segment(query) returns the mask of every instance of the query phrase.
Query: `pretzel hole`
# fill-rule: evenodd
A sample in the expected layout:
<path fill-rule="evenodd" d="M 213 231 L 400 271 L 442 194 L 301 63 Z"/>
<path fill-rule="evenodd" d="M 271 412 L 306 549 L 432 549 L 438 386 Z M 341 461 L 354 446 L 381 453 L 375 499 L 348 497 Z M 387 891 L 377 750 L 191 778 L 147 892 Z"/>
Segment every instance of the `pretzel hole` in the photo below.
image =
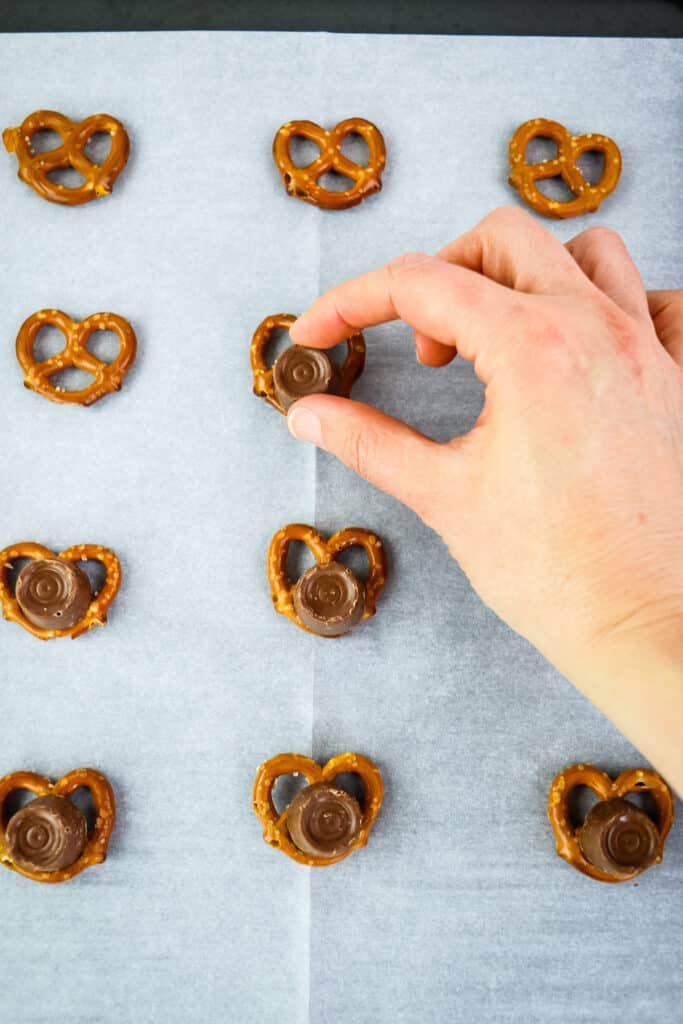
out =
<path fill-rule="evenodd" d="M 94 831 L 97 821 L 98 814 L 94 798 L 92 792 L 88 786 L 80 786 L 72 793 L 68 797 L 84 816 L 86 820 L 88 836 Z"/>
<path fill-rule="evenodd" d="M 605 167 L 605 153 L 599 150 L 588 150 L 583 153 L 577 158 L 576 163 L 584 178 L 589 184 L 594 185 L 600 181 L 603 175 Z"/>
<path fill-rule="evenodd" d="M 75 563 L 87 576 L 90 582 L 93 598 L 97 596 L 105 584 L 107 575 L 105 566 L 100 562 L 96 560 L 77 560 Z"/>
<path fill-rule="evenodd" d="M 85 183 L 85 178 L 76 168 L 70 167 L 57 168 L 47 173 L 47 178 L 53 183 L 67 189 L 76 189 L 82 187 Z"/>
<path fill-rule="evenodd" d="M 558 158 L 559 150 L 557 142 L 552 138 L 545 136 L 537 136 L 529 140 L 524 157 L 525 164 L 537 164 L 556 159 Z"/>
<path fill-rule="evenodd" d="M 272 366 L 280 354 L 287 348 L 291 346 L 292 342 L 289 332 L 286 328 L 277 328 L 272 332 L 264 349 L 263 357 L 267 365 Z"/>
<path fill-rule="evenodd" d="M 60 329 L 54 325 L 46 324 L 40 328 L 35 337 L 33 349 L 33 358 L 36 363 L 42 362 L 64 351 L 65 347 L 65 339 L 64 335 Z"/>
<path fill-rule="evenodd" d="M 50 383 L 56 390 L 66 392 L 78 392 L 88 387 L 96 378 L 87 371 L 74 367 L 69 367 L 52 374 L 49 378 Z"/>
<path fill-rule="evenodd" d="M 355 545 L 335 555 L 335 560 L 343 564 L 352 571 L 357 578 L 363 582 L 366 582 L 369 575 L 369 568 L 367 555 L 364 548 L 360 545 Z"/>
<path fill-rule="evenodd" d="M 294 135 L 290 137 L 289 153 L 290 159 L 293 165 L 298 168 L 306 168 L 321 156 L 321 150 L 318 144 L 311 140 L 302 136 Z"/>
<path fill-rule="evenodd" d="M 539 192 L 549 199 L 561 203 L 568 202 L 575 198 L 574 194 L 561 176 L 558 176 L 536 181 L 536 186 Z"/>
<path fill-rule="evenodd" d="M 36 793 L 29 789 L 23 788 L 18 788 L 10 792 L 4 802 L 1 822 L 3 831 L 6 827 L 10 819 L 21 809 L 37 797 Z"/>
<path fill-rule="evenodd" d="M 366 798 L 366 790 L 364 782 L 360 774 L 353 772 L 344 772 L 336 776 L 332 782 L 335 785 L 344 790 L 356 799 L 362 809 L 364 809 Z"/>
<path fill-rule="evenodd" d="M 95 132 L 88 140 L 83 147 L 83 151 L 90 161 L 94 164 L 101 166 L 107 159 L 111 150 L 112 144 L 112 135 L 108 132 Z"/>
<path fill-rule="evenodd" d="M 579 785 L 574 787 L 569 795 L 567 803 L 567 814 L 569 823 L 572 828 L 576 829 L 581 827 L 589 811 L 601 799 L 598 795 L 591 787 L 583 785 Z"/>
<path fill-rule="evenodd" d="M 15 593 L 17 578 L 26 565 L 34 559 L 28 558 L 17 558 L 10 565 L 6 565 L 6 570 L 5 577 L 11 593 Z"/>
<path fill-rule="evenodd" d="M 58 132 L 48 129 L 43 129 L 34 133 L 30 141 L 30 147 L 31 153 L 35 155 L 41 153 L 49 152 L 58 148 L 62 145 L 62 139 Z"/>
<path fill-rule="evenodd" d="M 89 352 L 102 362 L 108 364 L 114 361 L 120 353 L 121 346 L 119 337 L 113 330 L 105 329 L 98 329 L 91 334 L 85 346 Z"/>
<path fill-rule="evenodd" d="M 309 782 L 303 774 L 290 773 L 281 775 L 275 781 L 271 795 L 274 806 L 278 815 L 282 814 L 301 790 L 308 786 Z"/>
<path fill-rule="evenodd" d="M 290 583 L 294 584 L 306 571 L 316 564 L 316 560 L 307 545 L 301 541 L 294 541 L 290 543 L 287 553 L 286 564 L 286 570 Z"/>
<path fill-rule="evenodd" d="M 638 807 L 642 811 L 649 816 L 652 820 L 656 822 L 658 817 L 656 803 L 650 791 L 644 790 L 634 792 L 630 792 L 624 795 L 624 799 Z M 635 783 L 641 787 L 644 783 Z"/>
<path fill-rule="evenodd" d="M 370 160 L 370 152 L 369 147 L 365 139 L 359 134 L 355 132 L 351 132 L 344 137 L 339 148 L 343 155 L 359 166 L 364 167 L 368 167 Z"/>
<path fill-rule="evenodd" d="M 326 172 L 318 178 L 316 183 L 321 187 L 330 192 L 344 192 L 349 190 L 354 187 L 355 182 L 346 176 L 333 170 Z"/>

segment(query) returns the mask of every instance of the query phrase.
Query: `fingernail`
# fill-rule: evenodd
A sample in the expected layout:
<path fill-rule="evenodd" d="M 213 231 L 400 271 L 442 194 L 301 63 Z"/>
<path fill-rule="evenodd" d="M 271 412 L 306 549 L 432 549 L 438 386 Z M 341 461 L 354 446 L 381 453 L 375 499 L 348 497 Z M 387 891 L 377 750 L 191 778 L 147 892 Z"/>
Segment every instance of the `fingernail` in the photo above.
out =
<path fill-rule="evenodd" d="M 319 445 L 322 439 L 321 424 L 319 417 L 307 408 L 301 408 L 293 407 L 288 414 L 287 421 L 290 432 L 298 439 Z"/>
<path fill-rule="evenodd" d="M 416 359 L 418 364 L 422 365 L 426 365 L 422 359 L 421 356 L 419 348 L 416 347 Z"/>

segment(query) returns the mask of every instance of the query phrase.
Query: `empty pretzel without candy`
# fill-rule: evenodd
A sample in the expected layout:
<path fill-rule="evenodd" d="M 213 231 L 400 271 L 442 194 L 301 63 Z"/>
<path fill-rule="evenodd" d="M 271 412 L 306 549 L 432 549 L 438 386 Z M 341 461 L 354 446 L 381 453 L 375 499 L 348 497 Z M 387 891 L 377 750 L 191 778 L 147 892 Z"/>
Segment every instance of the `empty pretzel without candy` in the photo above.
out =
<path fill-rule="evenodd" d="M 292 344 L 281 353 L 271 366 L 267 361 L 267 349 L 277 331 L 288 330 L 297 317 L 292 314 L 274 314 L 265 318 L 257 328 L 252 338 L 250 350 L 254 392 L 284 415 L 297 399 L 314 394 L 329 393 L 349 397 L 354 384 L 364 369 L 366 348 L 364 337 L 360 332 L 347 339 L 347 355 L 342 365 L 338 365 L 325 351 Z"/>
<path fill-rule="evenodd" d="M 526 122 L 517 129 L 509 144 L 510 177 L 508 182 L 517 189 L 524 200 L 537 212 L 547 217 L 562 219 L 597 210 L 601 202 L 616 188 L 621 173 L 621 154 L 615 142 L 606 136 L 592 133 L 573 137 L 562 124 L 551 120 L 537 118 Z M 557 157 L 530 165 L 526 160 L 527 147 L 533 138 L 548 138 L 557 144 Z M 577 163 L 582 154 L 593 151 L 603 154 L 604 164 L 600 180 L 594 184 L 587 181 Z M 556 201 L 543 194 L 536 185 L 537 181 L 551 178 L 562 178 L 574 197 L 567 201 Z"/>
<path fill-rule="evenodd" d="M 303 524 L 290 524 L 277 532 L 271 540 L 267 560 L 267 566 L 274 608 L 304 630 L 323 637 L 338 637 L 347 633 L 361 621 L 374 615 L 376 599 L 386 580 L 386 557 L 382 543 L 377 535 L 360 528 L 347 528 L 336 533 L 327 540 L 313 527 Z M 287 556 L 291 544 L 297 541 L 304 543 L 314 556 L 316 564 L 308 570 L 294 583 L 290 580 L 287 569 Z M 347 567 L 335 559 L 342 552 L 356 546 L 364 548 L 368 559 L 369 573 L 364 583 Z"/>
<path fill-rule="evenodd" d="M 365 198 L 381 189 L 381 177 L 387 156 L 383 136 L 375 125 L 361 117 L 353 117 L 340 122 L 330 131 L 311 121 L 299 120 L 288 122 L 278 130 L 273 143 L 273 156 L 288 194 L 325 209 L 344 209 L 358 204 Z M 321 154 L 308 165 L 298 166 L 293 162 L 290 151 L 292 138 L 303 138 L 318 146 Z M 342 152 L 342 143 L 350 135 L 359 135 L 368 147 L 368 163 L 365 167 L 353 161 Z M 351 180 L 351 187 L 342 191 L 330 190 L 319 184 L 320 178 L 331 171 Z"/>
<path fill-rule="evenodd" d="M 87 544 L 74 546 L 57 555 L 49 549 L 33 542 L 22 542 L 0 551 L 0 601 L 4 618 L 20 625 L 34 636 L 44 640 L 65 636 L 76 638 L 93 627 L 105 625 L 107 619 L 107 612 L 119 589 L 121 580 L 121 566 L 113 552 L 101 546 Z M 99 562 L 105 570 L 105 581 L 98 593 L 93 593 L 90 581 L 80 564 L 87 561 Z M 28 560 L 12 583 L 11 574 L 17 562 Z"/>
<path fill-rule="evenodd" d="M 565 769 L 552 781 L 548 801 L 548 814 L 556 839 L 558 854 L 576 869 L 598 881 L 616 883 L 631 880 L 648 868 L 662 859 L 664 844 L 673 822 L 674 802 L 670 788 L 658 773 L 649 769 L 630 769 L 613 780 L 605 773 L 590 765 L 578 764 Z M 599 802 L 592 807 L 581 824 L 573 824 L 570 818 L 570 797 L 577 786 L 589 787 L 599 798 Z M 627 797 L 643 793 L 649 794 L 654 810 L 652 817 Z"/>
<path fill-rule="evenodd" d="M 44 309 L 33 314 L 21 325 L 16 342 L 16 355 L 24 373 L 24 386 L 54 402 L 89 406 L 107 394 L 120 390 L 123 379 L 135 359 L 137 344 L 135 333 L 127 320 L 117 314 L 106 312 L 94 314 L 81 321 L 74 321 L 65 313 L 56 309 Z M 39 330 L 49 326 L 56 326 L 65 338 L 65 347 L 58 353 L 44 360 L 36 360 L 34 348 Z M 119 352 L 111 363 L 103 362 L 88 349 L 89 340 L 98 331 L 112 331 L 118 336 Z M 67 390 L 54 384 L 52 378 L 71 367 L 92 374 L 92 382 L 79 390 Z"/>
<path fill-rule="evenodd" d="M 20 126 L 4 129 L 2 136 L 6 151 L 16 154 L 19 166 L 18 176 L 41 197 L 51 202 L 71 206 L 81 205 L 111 193 L 115 181 L 127 162 L 129 154 L 129 138 L 123 125 L 109 114 L 95 114 L 80 122 L 73 122 L 57 111 L 39 110 L 29 115 Z M 111 136 L 110 152 L 100 164 L 87 155 L 85 148 L 94 136 L 103 133 Z M 34 136 L 42 132 L 51 132 L 60 136 L 61 144 L 55 148 L 38 151 L 33 147 Z M 68 169 L 78 172 L 84 183 L 71 187 L 52 179 L 55 174 Z"/>
<path fill-rule="evenodd" d="M 70 879 L 89 867 L 104 861 L 115 821 L 115 798 L 110 784 L 102 774 L 90 768 L 81 768 L 70 772 L 53 784 L 44 776 L 28 771 L 19 771 L 0 778 L 0 863 L 34 881 L 48 883 L 59 883 Z M 88 788 L 94 805 L 95 825 L 90 830 L 85 815 L 70 798 L 80 788 Z M 36 796 L 31 801 L 12 813 L 10 803 L 12 796 L 22 790 L 28 790 Z"/>
<path fill-rule="evenodd" d="M 334 757 L 323 767 L 309 757 L 293 753 L 276 755 L 259 767 L 253 787 L 253 809 L 263 826 L 263 839 L 299 863 L 313 867 L 329 866 L 342 860 L 355 850 L 367 844 L 369 834 L 379 813 L 383 797 L 383 784 L 379 769 L 367 757 L 348 752 Z M 278 812 L 273 801 L 273 789 L 279 777 L 292 774 L 305 776 L 307 784 L 283 812 Z M 335 780 L 344 773 L 352 773 L 358 776 L 363 784 L 364 796 L 360 802 Z"/>

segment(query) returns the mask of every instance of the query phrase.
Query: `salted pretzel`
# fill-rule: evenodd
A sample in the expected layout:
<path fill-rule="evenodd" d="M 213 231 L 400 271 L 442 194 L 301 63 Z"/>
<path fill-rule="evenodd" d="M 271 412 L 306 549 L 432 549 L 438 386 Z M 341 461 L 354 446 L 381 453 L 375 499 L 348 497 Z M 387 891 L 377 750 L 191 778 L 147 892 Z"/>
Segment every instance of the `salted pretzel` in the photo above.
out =
<path fill-rule="evenodd" d="M 537 118 L 524 123 L 516 130 L 509 143 L 510 176 L 509 181 L 532 208 L 544 216 L 562 219 L 597 210 L 602 201 L 616 188 L 621 172 L 621 153 L 615 142 L 606 136 L 592 133 L 573 137 L 563 125 L 555 121 Z M 604 168 L 600 180 L 595 184 L 587 183 L 576 161 L 584 152 L 597 151 L 604 154 Z M 526 152 L 529 142 L 536 137 L 549 138 L 557 144 L 558 152 L 555 158 L 532 164 L 526 163 Z M 536 181 L 560 176 L 574 195 L 572 200 L 559 202 L 546 196 L 536 187 Z"/>
<path fill-rule="evenodd" d="M 34 881 L 46 883 L 58 883 L 71 879 L 86 869 L 104 861 L 115 822 L 115 799 L 112 787 L 104 775 L 91 768 L 82 768 L 71 771 L 53 784 L 43 775 L 28 771 L 18 771 L 0 778 L 0 863 Z M 6 804 L 13 793 L 20 789 L 33 791 L 38 801 L 34 811 L 34 800 L 16 813 L 24 818 L 23 828 L 11 843 L 12 822 L 16 815 L 7 818 Z M 91 833 L 87 835 L 87 826 L 81 813 L 68 797 L 81 787 L 89 788 L 94 803 L 96 821 Z M 69 859 L 69 846 L 74 862 L 49 870 L 43 869 L 51 862 L 57 864 Z M 80 826 L 82 833 L 79 844 L 74 841 L 74 834 Z"/>
<path fill-rule="evenodd" d="M 279 754 L 262 764 L 256 774 L 253 790 L 253 809 L 263 826 L 263 839 L 300 864 L 315 867 L 329 866 L 342 860 L 355 850 L 365 846 L 382 804 L 383 786 L 381 775 L 375 764 L 363 755 L 347 752 L 335 756 L 322 767 L 311 758 L 295 753 Z M 309 784 L 282 813 L 278 813 L 273 802 L 272 794 L 277 778 L 289 774 L 302 774 Z M 343 773 L 355 773 L 361 778 L 365 793 L 362 807 L 339 787 L 334 786 L 335 778 Z M 292 810 L 308 802 L 303 829 L 300 814 L 295 834 L 307 836 L 306 851 L 296 845 L 291 834 L 293 818 Z M 310 806 L 312 797 L 318 806 Z M 313 852 L 317 844 L 319 852 Z"/>
<path fill-rule="evenodd" d="M 250 357 L 253 376 L 253 389 L 255 394 L 262 398 L 284 415 L 289 407 L 296 399 L 308 394 L 331 392 L 349 398 L 353 386 L 364 369 L 366 346 L 362 333 L 355 334 L 347 339 L 347 355 L 342 365 L 337 365 L 325 351 L 291 344 L 272 365 L 267 362 L 267 349 L 276 330 L 287 330 L 297 318 L 292 314 L 274 314 L 265 318 L 255 330 L 250 347 Z"/>
<path fill-rule="evenodd" d="M 274 535 L 268 549 L 267 568 L 273 603 L 276 611 L 286 616 L 301 629 L 322 636 L 340 636 L 349 631 L 353 626 L 375 614 L 376 599 L 385 582 L 387 570 L 386 557 L 381 538 L 362 528 L 348 528 L 338 531 L 326 540 L 315 528 L 305 524 L 289 524 Z M 293 541 L 304 542 L 314 556 L 316 564 L 293 583 L 289 578 L 286 565 L 289 548 Z M 334 559 L 339 553 L 355 546 L 364 548 L 368 557 L 369 575 L 364 584 L 345 566 Z"/>
<path fill-rule="evenodd" d="M 548 815 L 556 840 L 557 853 L 576 869 L 596 880 L 611 883 L 631 880 L 652 864 L 661 862 L 663 845 L 672 825 L 674 816 L 674 800 L 670 788 L 658 773 L 650 769 L 632 769 L 623 772 L 614 780 L 604 772 L 591 765 L 577 764 L 564 769 L 551 783 L 548 800 Z M 572 826 L 569 815 L 569 801 L 576 786 L 587 786 L 601 798 L 580 827 Z M 647 791 L 655 803 L 656 821 L 652 820 L 633 804 L 625 804 L 623 798 L 628 795 Z M 621 853 L 626 855 L 622 863 L 617 862 Z M 619 816 L 619 810 L 627 810 L 626 815 Z M 587 855 L 588 849 L 594 851 L 592 858 Z M 594 827 L 588 822 L 592 815 Z"/>
<path fill-rule="evenodd" d="M 81 321 L 74 321 L 65 313 L 56 309 L 45 309 L 34 313 L 21 325 L 16 342 L 16 356 L 23 370 L 25 386 L 51 401 L 67 404 L 91 405 L 108 393 L 120 390 L 123 379 L 135 358 L 137 349 L 136 336 L 129 322 L 122 317 L 110 312 L 96 313 Z M 50 325 L 57 327 L 65 338 L 65 349 L 45 360 L 36 362 L 34 352 L 36 338 L 40 329 Z M 103 362 L 87 349 L 91 335 L 100 330 L 111 330 L 118 336 L 119 352 L 111 363 Z M 87 372 L 95 379 L 84 388 L 71 391 L 52 385 L 51 378 L 61 371 L 74 367 Z"/>
<path fill-rule="evenodd" d="M 19 166 L 18 176 L 43 198 L 51 202 L 71 206 L 80 205 L 111 193 L 115 181 L 127 162 L 129 154 L 129 137 L 122 123 L 107 114 L 96 114 L 76 123 L 56 111 L 40 110 L 28 116 L 20 126 L 5 129 L 2 136 L 6 151 L 16 154 Z M 93 136 L 99 132 L 111 135 L 111 149 L 102 164 L 95 163 L 86 155 L 84 148 Z M 34 152 L 32 145 L 33 136 L 40 131 L 53 131 L 61 137 L 61 145 L 48 151 Z M 70 167 L 79 172 L 85 180 L 81 186 L 68 187 L 51 180 L 50 174 Z"/>
<path fill-rule="evenodd" d="M 386 158 L 386 151 L 383 136 L 376 126 L 363 118 L 353 117 L 342 121 L 329 131 L 309 120 L 295 120 L 282 125 L 274 137 L 273 156 L 288 194 L 325 209 L 345 209 L 358 204 L 365 198 L 381 189 L 381 177 Z M 304 138 L 316 144 L 320 150 L 320 156 L 307 166 L 299 167 L 293 163 L 290 152 L 290 142 L 293 137 Z M 367 167 L 360 165 L 344 155 L 341 146 L 345 138 L 353 133 L 362 137 L 368 146 L 369 156 Z M 344 191 L 331 191 L 318 184 L 320 178 L 328 171 L 334 171 L 354 182 L 352 187 Z"/>
<path fill-rule="evenodd" d="M 4 618 L 21 626 L 35 637 L 44 640 L 65 636 L 76 638 L 95 626 L 105 625 L 109 608 L 119 590 L 121 579 L 121 567 L 118 559 L 112 551 L 99 545 L 85 544 L 73 546 L 58 554 L 35 542 L 23 542 L 0 550 L 0 601 Z M 80 595 L 80 602 L 83 612 L 74 623 L 66 628 L 48 628 L 33 621 L 26 614 L 28 598 L 33 606 L 43 606 L 55 616 L 60 614 L 60 603 L 73 596 L 73 587 L 54 563 L 66 562 L 71 577 L 76 569 L 79 577 L 85 576 L 77 563 L 86 561 L 97 561 L 105 568 L 105 583 L 96 595 L 91 594 L 87 577 L 83 587 L 88 586 L 86 596 Z M 46 561 L 47 570 L 41 578 L 38 573 L 30 585 L 34 593 L 29 592 L 23 609 L 17 597 L 17 588 L 22 575 L 35 563 Z M 31 560 L 20 574 L 14 589 L 10 583 L 9 574 L 15 562 L 24 559 Z"/>

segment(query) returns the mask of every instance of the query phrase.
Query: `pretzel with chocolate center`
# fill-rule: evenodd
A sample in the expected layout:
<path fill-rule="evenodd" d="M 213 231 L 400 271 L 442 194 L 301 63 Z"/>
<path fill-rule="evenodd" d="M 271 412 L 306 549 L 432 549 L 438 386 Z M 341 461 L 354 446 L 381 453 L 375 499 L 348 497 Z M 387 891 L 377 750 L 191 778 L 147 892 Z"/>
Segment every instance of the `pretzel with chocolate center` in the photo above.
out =
<path fill-rule="evenodd" d="M 10 869 L 36 882 L 57 883 L 71 879 L 86 869 L 104 861 L 115 822 L 115 800 L 112 788 L 106 777 L 92 768 L 81 768 L 70 772 L 53 784 L 44 776 L 28 771 L 18 771 L 0 778 L 0 862 Z M 89 836 L 85 816 L 68 797 L 81 787 L 89 788 L 95 806 L 96 822 Z M 32 791 L 37 797 L 7 819 L 6 804 L 13 793 L 21 789 Z"/>
<path fill-rule="evenodd" d="M 99 545 L 84 544 L 71 547 L 57 555 L 48 548 L 33 542 L 24 542 L 0 550 L 0 601 L 4 618 L 21 626 L 37 638 L 44 640 L 67 636 L 75 638 L 96 626 L 104 626 L 107 620 L 107 612 L 119 589 L 121 581 L 121 569 L 119 561 L 113 552 Z M 78 563 L 85 561 L 97 561 L 104 567 L 106 575 L 104 584 L 98 593 L 93 595 L 89 579 Z M 10 585 L 9 574 L 15 562 L 24 559 L 30 560 L 18 575 L 14 589 Z"/>
<path fill-rule="evenodd" d="M 621 172 L 621 154 L 615 142 L 606 136 L 592 133 L 573 137 L 561 123 L 545 119 L 533 119 L 522 124 L 515 132 L 509 144 L 510 175 L 509 181 L 532 208 L 544 216 L 562 219 L 597 210 L 602 201 L 616 188 Z M 526 163 L 526 152 L 529 142 L 536 137 L 549 138 L 557 144 L 558 153 L 556 158 L 533 164 Z M 600 180 L 594 185 L 586 180 L 577 164 L 578 157 L 588 151 L 598 151 L 604 155 L 604 167 Z M 572 200 L 560 202 L 545 196 L 536 186 L 536 181 L 560 176 L 574 195 Z"/>
<path fill-rule="evenodd" d="M 342 860 L 355 850 L 365 846 L 382 804 L 383 786 L 381 775 L 375 764 L 363 755 L 348 752 L 335 756 L 323 766 L 308 757 L 293 753 L 279 754 L 262 764 L 257 771 L 253 789 L 253 809 L 263 826 L 263 839 L 300 864 L 315 867 L 329 866 Z M 271 796 L 278 777 L 289 774 L 302 774 L 309 783 L 282 813 L 278 813 Z M 351 794 L 334 784 L 336 777 L 348 772 L 360 775 L 365 793 L 362 808 Z"/>
<path fill-rule="evenodd" d="M 267 558 L 267 568 L 273 603 L 276 611 L 286 616 L 301 629 L 325 637 L 337 637 L 349 632 L 356 624 L 374 615 L 377 596 L 385 583 L 387 568 L 384 548 L 379 536 L 361 528 L 349 528 L 338 531 L 327 540 L 313 527 L 303 524 L 290 524 L 277 532 L 271 540 Z M 295 541 L 301 541 L 309 548 L 317 564 L 305 572 L 295 584 L 289 579 L 286 563 L 290 544 Z M 336 555 L 355 546 L 364 547 L 368 558 L 369 574 L 364 584 L 343 564 L 335 560 Z"/>
<path fill-rule="evenodd" d="M 111 193 L 115 181 L 127 162 L 129 154 L 129 138 L 123 125 L 116 119 L 107 114 L 95 114 L 77 123 L 55 111 L 39 110 L 28 116 L 20 126 L 5 129 L 2 136 L 6 151 L 16 154 L 19 166 L 18 176 L 41 197 L 51 202 L 71 206 L 80 205 Z M 86 155 L 84 148 L 93 136 L 104 132 L 111 136 L 110 152 L 101 165 L 94 162 Z M 33 135 L 45 130 L 57 133 L 61 139 L 61 145 L 51 150 L 35 153 L 32 146 Z M 68 168 L 76 170 L 85 179 L 82 185 L 71 188 L 51 180 L 50 175 L 56 171 Z"/>
<path fill-rule="evenodd" d="M 362 333 L 355 334 L 347 339 L 347 355 L 341 367 L 325 351 L 292 344 L 280 354 L 272 366 L 266 362 L 266 352 L 275 332 L 282 329 L 287 330 L 297 318 L 291 314 L 274 314 L 265 318 L 259 325 L 253 335 L 250 347 L 250 358 L 253 376 L 253 389 L 255 394 L 262 398 L 284 415 L 296 399 L 312 394 L 331 393 L 349 398 L 354 384 L 364 369 L 366 346 Z"/>
<path fill-rule="evenodd" d="M 282 125 L 274 137 L 273 156 L 288 194 L 326 209 L 345 209 L 358 204 L 365 198 L 381 189 L 381 177 L 386 158 L 386 150 L 383 136 L 376 126 L 363 118 L 353 117 L 342 121 L 329 131 L 309 120 L 292 121 Z M 293 163 L 290 152 L 290 142 L 293 137 L 305 138 L 320 148 L 320 156 L 307 166 L 299 167 Z M 345 138 L 353 133 L 362 137 L 368 146 L 369 156 L 367 167 L 360 165 L 344 155 L 341 146 Z M 327 171 L 335 171 L 353 182 L 352 187 L 344 191 L 330 191 L 317 183 Z"/>
<path fill-rule="evenodd" d="M 658 773 L 650 769 L 633 769 L 625 771 L 615 779 L 591 765 L 578 764 L 567 768 L 558 774 L 551 784 L 548 800 L 548 815 L 556 839 L 557 853 L 576 869 L 598 881 L 616 883 L 633 879 L 653 864 L 661 862 L 664 843 L 672 825 L 674 816 L 674 801 L 670 788 Z M 576 786 L 588 786 L 601 800 L 589 812 L 581 826 L 573 827 L 569 815 L 569 800 Z M 633 803 L 624 799 L 627 795 L 647 791 L 655 802 L 656 820 L 652 819 Z"/>
<path fill-rule="evenodd" d="M 16 342 L 16 356 L 23 370 L 25 387 L 54 402 L 89 406 L 109 393 L 120 390 L 123 379 L 135 359 L 137 348 L 136 336 L 129 322 L 122 317 L 110 312 L 96 313 L 81 321 L 74 321 L 64 312 L 54 309 L 44 309 L 33 314 L 21 325 Z M 57 327 L 65 338 L 65 349 L 45 360 L 36 362 L 34 352 L 36 338 L 41 328 L 51 325 Z M 99 330 L 111 330 L 118 336 L 119 352 L 111 363 L 103 362 L 88 350 L 87 345 L 92 335 Z M 69 391 L 51 384 L 53 375 L 70 368 L 78 368 L 94 376 L 92 383 L 78 390 Z"/>

